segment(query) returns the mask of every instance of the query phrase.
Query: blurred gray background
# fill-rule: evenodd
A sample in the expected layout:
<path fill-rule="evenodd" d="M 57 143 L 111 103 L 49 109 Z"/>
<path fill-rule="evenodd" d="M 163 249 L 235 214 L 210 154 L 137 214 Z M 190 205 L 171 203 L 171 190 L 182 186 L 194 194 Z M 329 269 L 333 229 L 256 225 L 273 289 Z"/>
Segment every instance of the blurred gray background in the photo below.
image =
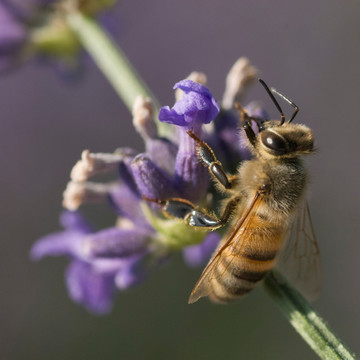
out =
<path fill-rule="evenodd" d="M 69 177 L 69 171 L 84 149 L 105 152 L 126 145 L 142 150 L 142 143 L 132 127 L 130 114 L 95 66 L 90 64 L 82 80 L 71 85 L 62 82 L 49 67 L 28 65 L 0 79 L 0 138 L 1 188 L 0 333 L 0 359 L 9 359 L 317 359 L 315 355 L 294 331 L 276 306 L 260 287 L 244 299 L 228 306 L 216 306 L 205 300 L 191 306 L 187 305 L 187 297 L 201 271 L 187 268 L 179 255 L 139 287 L 118 295 L 114 311 L 106 317 L 94 317 L 68 299 L 63 280 L 66 258 L 47 259 L 38 263 L 30 263 L 28 254 L 32 243 L 41 236 L 59 229 L 57 221 L 61 206 L 61 195 Z M 359 184 L 359 88 L 360 74 L 359 19 L 360 3 L 356 1 L 290 1 L 279 0 L 255 2 L 251 0 L 147 1 L 122 0 L 114 14 L 116 39 L 163 104 L 173 105 L 172 85 L 193 70 L 203 70 L 208 76 L 208 85 L 215 97 L 221 99 L 226 72 L 239 56 L 246 55 L 259 68 L 264 79 L 293 99 L 302 109 L 296 120 L 314 128 L 319 152 L 308 162 L 312 172 L 310 204 L 323 259 L 324 281 L 322 296 L 314 305 L 343 341 L 360 355 L 360 300 Z M 90 210 L 99 217 L 98 225 L 112 224 L 113 218 L 105 208 L 93 206 Z M 260 86 L 256 86 L 247 99 L 263 99 L 273 116 L 278 115 Z"/>

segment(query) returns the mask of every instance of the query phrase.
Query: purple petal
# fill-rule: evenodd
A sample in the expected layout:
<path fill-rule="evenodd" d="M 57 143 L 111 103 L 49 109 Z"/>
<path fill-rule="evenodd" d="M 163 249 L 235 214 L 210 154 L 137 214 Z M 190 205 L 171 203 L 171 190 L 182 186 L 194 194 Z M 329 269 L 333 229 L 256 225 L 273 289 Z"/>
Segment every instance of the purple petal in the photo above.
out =
<path fill-rule="evenodd" d="M 60 216 L 60 217 L 59 221 L 63 228 L 67 230 L 72 230 L 79 231 L 85 233 L 89 233 L 93 231 L 93 227 L 83 215 L 78 211 L 63 211 Z"/>
<path fill-rule="evenodd" d="M 183 197 L 194 202 L 198 202 L 203 197 L 207 190 L 209 181 L 209 176 L 207 168 L 201 163 L 197 153 L 195 141 L 187 134 L 185 128 L 179 128 L 179 149 L 177 154 L 175 166 L 174 183 L 176 187 Z M 200 129 L 197 133 L 198 137 L 200 134 Z"/>
<path fill-rule="evenodd" d="M 1 1 L 0 6 L 0 24 L 4 24 L 7 22 L 13 21 L 19 23 L 25 23 L 25 21 L 29 19 L 32 13 L 32 5 L 26 2 L 22 1 Z"/>
<path fill-rule="evenodd" d="M 137 153 L 131 149 L 127 148 L 123 148 L 119 150 L 121 154 L 124 154 L 124 161 L 120 162 L 119 165 L 119 174 L 121 181 L 127 185 L 134 193 L 135 194 L 140 197 L 140 194 L 139 194 L 133 177 L 131 168 L 131 164 L 135 157 L 136 157 Z"/>
<path fill-rule="evenodd" d="M 208 88 L 203 85 L 198 83 L 191 80 L 183 80 L 174 85 L 174 89 L 178 88 L 185 92 L 185 95 L 191 95 L 193 99 L 197 106 L 195 109 L 202 110 L 206 110 L 208 118 L 204 119 L 205 122 L 202 121 L 202 123 L 207 123 L 214 119 L 218 114 L 220 110 L 214 98 Z"/>
<path fill-rule="evenodd" d="M 210 232 L 202 242 L 202 243 L 184 248 L 183 253 L 184 259 L 187 265 L 191 267 L 196 267 L 200 266 L 209 261 L 211 256 L 215 250 L 221 238 L 220 234 L 216 232 Z"/>
<path fill-rule="evenodd" d="M 0 25 L 0 44 L 1 56 L 14 53 L 18 51 L 24 43 L 26 41 L 27 37 L 25 29 L 19 24 L 15 22 L 2 22 Z"/>
<path fill-rule="evenodd" d="M 139 256 L 137 255 L 133 256 L 124 258 L 96 258 L 92 259 L 91 263 L 93 267 L 93 269 L 100 273 L 105 274 L 114 275 L 118 272 L 129 266 L 130 263 L 132 263 L 134 257 L 135 257 Z"/>
<path fill-rule="evenodd" d="M 60 232 L 51 234 L 43 237 L 38 240 L 32 247 L 30 254 L 31 259 L 36 261 L 41 259 L 46 256 L 61 256 L 65 255 L 78 257 L 82 257 L 82 244 L 83 240 L 86 235 L 82 232 L 70 230 Z"/>
<path fill-rule="evenodd" d="M 185 94 L 192 92 L 198 93 L 208 98 L 212 98 L 212 94 L 211 93 L 207 87 L 197 82 L 187 79 L 185 79 L 175 84 L 173 88 L 174 90 L 178 88 L 182 90 Z"/>
<path fill-rule="evenodd" d="M 178 149 L 177 145 L 176 145 L 168 140 L 163 138 L 155 138 L 157 139 L 148 138 L 146 141 L 146 151 L 149 155 L 152 161 L 159 167 L 166 171 L 169 175 L 173 175 L 175 163 L 175 160 Z"/>
<path fill-rule="evenodd" d="M 137 285 L 144 280 L 148 272 L 145 265 L 142 260 L 143 260 L 143 255 L 137 256 L 139 257 L 134 257 L 132 261 L 125 267 L 116 274 L 115 281 L 116 285 L 118 289 L 126 289 L 131 287 Z"/>
<path fill-rule="evenodd" d="M 172 197 L 176 194 L 171 178 L 160 168 L 145 154 L 139 154 L 134 160 L 131 166 L 134 178 L 140 193 L 145 196 L 152 199 L 163 199 L 167 198 Z"/>
<path fill-rule="evenodd" d="M 161 122 L 165 122 L 170 124 L 174 124 L 178 126 L 186 126 L 188 125 L 183 115 L 179 114 L 174 110 L 170 109 L 170 107 L 169 106 L 165 106 L 160 108 L 159 113 L 159 119 Z"/>
<path fill-rule="evenodd" d="M 112 227 L 87 236 L 84 242 L 84 245 L 88 254 L 92 257 L 126 257 L 140 253 L 145 249 L 148 243 L 149 232 L 146 231 L 139 228 L 135 229 L 121 229 L 116 227 Z"/>
<path fill-rule="evenodd" d="M 172 109 L 167 106 L 161 108 L 159 112 L 159 120 L 163 122 L 174 124 L 180 126 L 186 126 L 187 128 L 198 127 L 202 124 L 207 124 L 215 118 L 219 112 L 219 108 L 215 100 L 209 90 L 204 86 L 190 80 L 184 80 L 174 85 L 174 89 L 179 88 L 185 93 L 179 102 L 176 102 Z"/>
<path fill-rule="evenodd" d="M 125 184 L 123 182 L 109 192 L 109 197 L 110 203 L 118 216 L 126 218 L 137 224 L 142 225 L 146 225 L 146 220 L 142 212 L 140 205 L 141 197 Z"/>
<path fill-rule="evenodd" d="M 66 272 L 66 282 L 69 294 L 69 295 L 74 302 L 81 304 L 91 312 L 97 314 L 101 314 L 108 313 L 112 307 L 112 303 L 115 291 L 115 284 L 113 275 L 104 274 L 97 272 L 90 264 L 76 260 L 71 262 Z"/>

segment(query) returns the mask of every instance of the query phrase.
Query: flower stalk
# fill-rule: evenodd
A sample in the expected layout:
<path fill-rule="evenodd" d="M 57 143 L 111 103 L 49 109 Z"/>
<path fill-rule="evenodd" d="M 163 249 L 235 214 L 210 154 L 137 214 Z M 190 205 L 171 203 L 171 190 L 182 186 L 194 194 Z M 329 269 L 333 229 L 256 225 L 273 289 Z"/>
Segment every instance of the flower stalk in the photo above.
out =
<path fill-rule="evenodd" d="M 357 359 L 333 333 L 326 324 L 319 316 L 310 305 L 299 293 L 286 283 L 285 279 L 277 272 L 272 272 L 266 278 L 264 282 L 267 291 L 273 300 L 277 303 L 284 314 L 294 328 L 320 358 L 326 360 L 344 360 Z"/>

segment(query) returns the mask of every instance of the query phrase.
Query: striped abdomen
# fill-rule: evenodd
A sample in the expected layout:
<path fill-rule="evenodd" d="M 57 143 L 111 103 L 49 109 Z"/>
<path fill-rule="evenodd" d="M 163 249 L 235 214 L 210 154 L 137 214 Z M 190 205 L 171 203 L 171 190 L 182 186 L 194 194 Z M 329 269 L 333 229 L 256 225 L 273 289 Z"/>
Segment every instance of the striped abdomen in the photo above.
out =
<path fill-rule="evenodd" d="M 212 270 L 212 274 L 210 278 L 211 293 L 209 295 L 210 299 L 217 302 L 227 302 L 237 298 L 251 291 L 258 282 L 263 279 L 267 272 L 273 268 L 275 264 L 276 256 L 282 245 L 284 235 L 284 231 L 280 228 L 274 227 L 270 224 L 258 224 L 255 220 L 246 231 L 246 238 L 241 230 L 233 235 L 233 239 L 229 245 L 223 248 Z"/>

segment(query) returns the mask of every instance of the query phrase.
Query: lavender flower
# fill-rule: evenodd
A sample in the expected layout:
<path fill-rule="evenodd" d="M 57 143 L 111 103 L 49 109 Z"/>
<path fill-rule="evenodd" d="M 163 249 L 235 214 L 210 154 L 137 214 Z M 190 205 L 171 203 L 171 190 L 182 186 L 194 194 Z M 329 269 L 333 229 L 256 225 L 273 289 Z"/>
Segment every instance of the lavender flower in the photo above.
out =
<path fill-rule="evenodd" d="M 11 69 L 20 64 L 35 57 L 43 62 L 49 62 L 55 64 L 56 71 L 76 72 L 80 69 L 79 66 L 81 48 L 79 40 L 76 35 L 68 25 L 66 19 L 66 11 L 72 7 L 73 2 L 69 0 L 34 0 L 28 1 L 6 0 L 2 0 L 0 4 L 0 72 Z M 91 16 L 96 16 L 99 12 L 113 4 L 115 0 L 107 0 L 103 1 L 93 0 L 82 0 L 79 10 Z"/>
<path fill-rule="evenodd" d="M 69 257 L 71 261 L 66 272 L 66 282 L 70 297 L 76 302 L 81 304 L 94 313 L 106 313 L 111 309 L 112 299 L 115 293 L 115 279 L 120 277 L 124 288 L 135 284 L 142 274 L 132 274 L 134 265 L 146 252 L 147 232 L 134 229 L 121 229 L 116 227 L 100 231 L 95 233 L 93 228 L 80 213 L 67 211 L 60 216 L 60 223 L 64 227 L 63 231 L 46 236 L 38 240 L 31 250 L 31 258 L 36 261 L 46 256 L 57 256 L 64 255 Z"/>
<path fill-rule="evenodd" d="M 190 80 L 183 80 L 174 85 L 174 89 L 180 88 L 185 94 L 171 109 L 167 106 L 161 108 L 159 114 L 159 120 L 168 123 L 183 127 L 184 126 L 188 128 L 197 128 L 212 121 L 216 117 L 219 112 L 219 108 L 215 100 L 209 90 L 205 86 Z"/>
<path fill-rule="evenodd" d="M 186 130 L 190 129 L 210 143 L 214 144 L 219 156 L 224 155 L 224 148 L 241 158 L 242 150 L 236 124 L 236 118 L 231 109 L 222 110 L 219 115 L 219 108 L 210 92 L 204 85 L 188 79 L 176 84 L 174 88 L 180 89 L 183 93 L 171 109 L 167 106 L 160 109 L 159 120 L 174 126 L 175 134 L 171 139 L 160 137 L 153 117 L 154 109 L 151 100 L 140 97 L 135 101 L 133 112 L 133 124 L 145 143 L 146 152 L 139 154 L 128 148 L 120 148 L 112 154 L 94 154 L 87 150 L 83 152 L 81 160 L 75 165 L 71 173 L 71 179 L 65 191 L 63 205 L 72 212 L 65 212 L 61 218 L 61 223 L 65 230 L 42 238 L 34 245 L 30 255 L 36 261 L 45 256 L 66 255 L 72 260 L 66 273 L 66 282 L 70 296 L 74 301 L 83 305 L 90 311 L 96 313 L 105 313 L 111 309 L 113 297 L 116 291 L 126 289 L 139 283 L 155 268 L 176 251 L 183 250 L 185 262 L 190 266 L 199 266 L 208 260 L 219 242 L 220 236 L 217 232 L 195 231 L 184 222 L 164 217 L 160 205 L 143 199 L 156 199 L 160 200 L 176 197 L 180 197 L 216 209 L 217 201 L 208 196 L 209 180 L 208 170 L 199 162 L 196 152 L 196 145 L 193 139 L 186 134 Z M 118 218 L 114 226 L 96 232 L 78 212 L 78 207 L 91 202 L 108 202 Z M 98 174 L 118 170 L 118 179 L 108 183 L 97 183 L 89 180 Z M 205 76 L 194 73 L 190 76 L 199 81 L 205 81 Z M 250 105 L 249 111 L 260 113 L 261 109 L 258 105 Z M 206 129 L 202 127 L 215 119 L 214 126 Z M 240 82 L 248 84 L 249 80 L 239 78 Z M 236 91 L 243 91 L 240 85 Z M 233 99 L 238 98 L 237 94 L 233 94 Z M 228 97 L 231 92 L 227 89 Z"/>
<path fill-rule="evenodd" d="M 216 248 L 221 238 L 220 234 L 216 232 L 211 232 L 200 244 L 192 245 L 185 247 L 183 252 L 185 263 L 191 267 L 197 267 L 202 265 L 205 259 L 209 259 Z"/>
<path fill-rule="evenodd" d="M 172 109 L 167 106 L 161 108 L 159 112 L 159 121 L 179 126 L 178 132 L 179 142 L 179 147 L 175 162 L 175 167 L 174 182 L 177 188 L 181 190 L 181 195 L 197 203 L 205 195 L 208 185 L 208 171 L 203 167 L 199 166 L 196 151 L 196 143 L 187 135 L 186 131 L 190 129 L 199 137 L 201 137 L 201 125 L 210 123 L 219 114 L 219 108 L 215 100 L 209 90 L 203 85 L 190 80 L 183 80 L 174 85 L 174 89 L 180 89 L 185 93 L 175 104 Z"/>

